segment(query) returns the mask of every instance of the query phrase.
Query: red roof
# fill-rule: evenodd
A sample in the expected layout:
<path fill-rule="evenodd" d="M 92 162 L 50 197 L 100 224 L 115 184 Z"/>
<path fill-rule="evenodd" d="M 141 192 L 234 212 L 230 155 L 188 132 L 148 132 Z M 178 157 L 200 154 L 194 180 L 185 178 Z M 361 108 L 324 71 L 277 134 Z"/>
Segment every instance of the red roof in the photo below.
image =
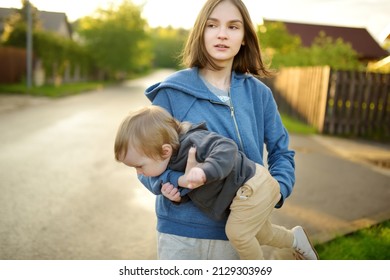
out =
<path fill-rule="evenodd" d="M 363 59 L 374 60 L 380 59 L 389 55 L 387 51 L 383 49 L 365 28 L 346 27 L 336 26 L 320 25 L 299 23 L 287 22 L 283 21 L 289 33 L 293 35 L 297 35 L 301 38 L 303 46 L 311 46 L 315 39 L 319 34 L 322 31 L 328 36 L 335 39 L 340 38 L 345 42 L 350 43 L 353 49 L 358 53 L 359 57 Z"/>

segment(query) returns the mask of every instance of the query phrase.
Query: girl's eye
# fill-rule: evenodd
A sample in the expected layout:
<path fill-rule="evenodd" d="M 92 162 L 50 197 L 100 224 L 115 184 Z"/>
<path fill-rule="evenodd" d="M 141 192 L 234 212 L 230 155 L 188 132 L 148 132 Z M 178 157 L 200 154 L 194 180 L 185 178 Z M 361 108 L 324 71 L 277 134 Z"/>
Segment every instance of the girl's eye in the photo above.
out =
<path fill-rule="evenodd" d="M 215 28 L 217 25 L 213 22 L 207 22 L 206 26 L 210 28 Z"/>

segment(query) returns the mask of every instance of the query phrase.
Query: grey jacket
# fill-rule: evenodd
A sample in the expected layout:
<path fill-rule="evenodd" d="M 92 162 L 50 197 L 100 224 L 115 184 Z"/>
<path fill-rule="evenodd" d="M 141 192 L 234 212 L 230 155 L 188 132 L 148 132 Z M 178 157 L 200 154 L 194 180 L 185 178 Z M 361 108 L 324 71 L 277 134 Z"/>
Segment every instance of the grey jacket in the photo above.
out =
<path fill-rule="evenodd" d="M 207 130 L 206 124 L 195 125 L 185 134 L 180 136 L 180 147 L 176 154 L 172 156 L 168 168 L 177 171 L 185 171 L 189 150 L 192 146 L 196 146 L 196 158 L 206 175 L 206 184 L 188 192 L 186 189 L 182 189 L 182 201 L 186 201 L 186 196 L 194 202 L 198 207 L 209 215 L 214 219 L 218 219 L 226 218 L 229 213 L 229 207 L 238 189 L 249 179 L 254 175 L 256 169 L 255 163 L 247 158 L 238 148 L 234 141 L 218 134 Z"/>

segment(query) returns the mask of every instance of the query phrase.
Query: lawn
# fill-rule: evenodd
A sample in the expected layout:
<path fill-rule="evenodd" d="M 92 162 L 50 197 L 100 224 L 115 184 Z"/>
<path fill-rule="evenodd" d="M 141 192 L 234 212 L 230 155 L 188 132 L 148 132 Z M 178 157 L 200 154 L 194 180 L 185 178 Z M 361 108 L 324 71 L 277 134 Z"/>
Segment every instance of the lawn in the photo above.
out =
<path fill-rule="evenodd" d="M 0 93 L 13 94 L 25 94 L 35 96 L 58 97 L 73 95 L 93 90 L 97 90 L 103 88 L 108 83 L 96 82 L 87 82 L 83 83 L 79 83 L 65 84 L 58 86 L 50 85 L 46 85 L 38 87 L 32 87 L 28 90 L 26 84 L 0 84 Z"/>
<path fill-rule="evenodd" d="M 348 235 L 339 237 L 326 243 L 316 245 L 317 252 L 322 260 L 390 260 L 390 220 L 384 222 L 369 228 L 363 229 Z"/>
<path fill-rule="evenodd" d="M 300 121 L 295 118 L 289 117 L 289 116 L 285 114 L 281 114 L 282 120 L 283 123 L 289 133 L 300 134 L 306 134 L 304 135 L 314 134 L 316 133 L 316 129 Z"/>

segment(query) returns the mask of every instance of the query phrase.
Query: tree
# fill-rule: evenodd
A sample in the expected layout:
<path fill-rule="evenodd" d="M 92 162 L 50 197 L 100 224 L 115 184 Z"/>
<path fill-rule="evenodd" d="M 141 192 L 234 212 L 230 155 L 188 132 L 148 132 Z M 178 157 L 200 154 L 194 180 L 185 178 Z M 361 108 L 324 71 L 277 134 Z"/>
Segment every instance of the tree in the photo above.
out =
<path fill-rule="evenodd" d="M 350 44 L 346 43 L 340 38 L 335 40 L 327 36 L 322 32 L 315 39 L 311 47 L 306 47 L 303 46 L 299 37 L 289 34 L 285 26 L 282 22 L 264 22 L 266 23 L 258 28 L 260 41 L 267 60 L 268 60 L 272 67 L 276 68 L 292 66 L 315 66 L 328 65 L 334 69 L 347 70 L 360 70 L 362 66 L 358 59 L 358 55 L 353 49 Z"/>
<path fill-rule="evenodd" d="M 81 73 L 84 77 L 89 77 L 93 70 L 94 65 L 89 53 L 80 45 L 68 38 L 63 37 L 51 32 L 44 31 L 41 24 L 37 8 L 31 5 L 33 28 L 33 45 L 34 57 L 42 62 L 46 77 L 50 77 L 49 82 L 61 83 L 63 74 L 66 70 L 77 71 Z M 13 13 L 7 18 L 5 26 L 6 31 L 2 38 L 2 45 L 9 46 L 20 48 L 26 48 L 27 16 L 27 0 L 22 0 L 23 7 Z"/>
<path fill-rule="evenodd" d="M 311 55 L 311 64 L 316 65 L 330 65 L 333 69 L 342 70 L 346 70 L 359 69 L 361 66 L 358 59 L 358 54 L 352 47 L 349 43 L 345 43 L 341 38 L 335 39 L 328 36 L 323 32 L 319 32 L 321 33 L 316 38 L 310 49 Z"/>
<path fill-rule="evenodd" d="M 188 30 L 182 29 L 175 29 L 171 27 L 164 28 L 160 27 L 151 30 L 151 37 L 154 57 L 153 62 L 153 67 L 168 68 L 180 68 L 180 57 L 186 38 L 188 35 Z"/>
<path fill-rule="evenodd" d="M 124 0 L 120 5 L 116 7 L 112 5 L 107 9 L 98 9 L 95 15 L 82 18 L 79 23 L 78 32 L 82 41 L 89 49 L 96 61 L 99 67 L 105 70 L 111 78 L 120 76 L 124 79 L 124 75 L 142 70 L 150 66 L 151 56 L 150 45 L 145 30 L 147 26 L 147 22 L 141 17 L 141 9 L 128 0 Z"/>
<path fill-rule="evenodd" d="M 295 65 L 299 62 L 297 61 L 294 54 L 302 47 L 301 40 L 299 36 L 294 36 L 288 33 L 287 29 L 282 22 L 266 22 L 262 25 L 258 26 L 258 35 L 260 43 L 262 50 L 265 55 L 265 60 L 273 67 L 278 68 L 282 66 L 287 66 L 290 64 Z"/>
<path fill-rule="evenodd" d="M 286 54 L 292 51 L 294 51 L 302 46 L 301 40 L 299 36 L 295 36 L 290 34 L 289 33 L 285 26 L 282 22 L 266 22 L 265 24 L 258 27 L 258 33 L 261 45 L 264 49 L 271 48 L 277 51 L 282 54 Z"/>
<path fill-rule="evenodd" d="M 16 46 L 24 47 L 26 44 L 27 17 L 27 0 L 22 0 L 22 8 L 16 10 L 16 12 L 7 17 L 4 24 L 4 31 L 1 37 L 1 42 L 10 44 Z M 39 19 L 38 13 L 38 9 L 30 3 L 32 19 L 33 30 L 41 30 L 41 23 Z"/>

